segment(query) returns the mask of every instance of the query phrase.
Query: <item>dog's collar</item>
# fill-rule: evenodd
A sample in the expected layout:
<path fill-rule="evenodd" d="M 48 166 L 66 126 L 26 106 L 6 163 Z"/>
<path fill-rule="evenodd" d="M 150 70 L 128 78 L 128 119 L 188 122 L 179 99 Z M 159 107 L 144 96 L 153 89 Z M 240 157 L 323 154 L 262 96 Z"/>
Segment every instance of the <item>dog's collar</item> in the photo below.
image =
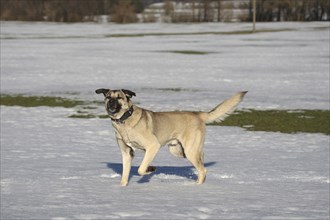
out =
<path fill-rule="evenodd" d="M 117 119 L 115 119 L 111 118 L 112 121 L 120 124 L 124 124 L 124 121 L 130 117 L 133 113 L 134 110 L 132 105 L 131 108 L 122 115 L 121 118 Z"/>

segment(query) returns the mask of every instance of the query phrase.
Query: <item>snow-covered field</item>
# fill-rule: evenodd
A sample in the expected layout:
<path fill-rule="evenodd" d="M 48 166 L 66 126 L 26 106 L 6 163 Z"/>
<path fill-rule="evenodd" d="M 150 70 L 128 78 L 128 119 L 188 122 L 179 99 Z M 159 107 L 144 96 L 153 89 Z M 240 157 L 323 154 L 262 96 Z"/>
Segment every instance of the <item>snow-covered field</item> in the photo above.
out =
<path fill-rule="evenodd" d="M 196 172 L 188 161 L 172 157 L 164 147 L 153 163 L 159 169 L 149 176 L 140 177 L 136 172 L 144 154 L 137 151 L 129 187 L 120 188 L 121 158 L 109 120 L 101 119 L 74 119 L 66 117 L 78 109 L 41 107 L 31 108 L 1 106 L 1 219 L 136 219 L 329 219 L 329 136 L 321 134 L 288 134 L 265 132 L 250 132 L 240 128 L 208 126 L 205 147 L 205 164 L 208 170 L 206 182 L 201 186 L 195 186 Z M 251 24 L 193 24 L 189 25 L 155 24 L 116 25 L 110 24 L 74 24 L 1 22 L 1 94 L 49 95 L 88 100 L 102 100 L 93 91 L 100 87 L 131 89 L 137 93 L 135 100 L 141 106 L 155 110 L 173 110 L 178 109 L 209 110 L 226 98 L 239 90 L 250 90 L 240 108 L 279 109 L 329 109 L 329 23 L 263 23 L 256 26 L 261 29 L 278 29 L 289 28 L 295 30 L 244 35 L 202 35 L 127 37 L 121 38 L 107 37 L 111 34 L 201 32 L 215 31 L 224 32 L 248 30 Z M 201 55 L 176 54 L 169 52 L 175 50 L 207 51 L 211 54 Z M 104 114 L 103 107 L 95 110 Z"/>

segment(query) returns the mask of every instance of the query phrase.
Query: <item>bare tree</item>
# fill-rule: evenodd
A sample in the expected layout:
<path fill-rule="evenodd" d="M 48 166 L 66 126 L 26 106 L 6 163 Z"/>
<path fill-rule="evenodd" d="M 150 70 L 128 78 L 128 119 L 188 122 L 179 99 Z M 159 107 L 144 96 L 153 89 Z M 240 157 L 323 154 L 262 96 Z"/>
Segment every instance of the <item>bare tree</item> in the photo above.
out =
<path fill-rule="evenodd" d="M 192 15 L 192 22 L 196 22 L 196 17 L 195 13 L 196 7 L 196 1 L 194 0 L 191 1 Z"/>
<path fill-rule="evenodd" d="M 215 1 L 215 5 L 217 12 L 217 21 L 220 22 L 221 20 L 221 2 L 223 1 L 219 0 L 217 0 Z"/>
<path fill-rule="evenodd" d="M 208 22 L 211 21 L 211 1 L 213 0 L 204 0 L 202 1 L 203 9 L 203 20 L 204 22 Z"/>
<path fill-rule="evenodd" d="M 120 0 L 118 4 L 114 6 L 113 11 L 111 15 L 111 21 L 113 21 L 117 23 L 130 23 L 137 22 L 137 15 L 136 15 L 134 7 L 129 0 Z"/>

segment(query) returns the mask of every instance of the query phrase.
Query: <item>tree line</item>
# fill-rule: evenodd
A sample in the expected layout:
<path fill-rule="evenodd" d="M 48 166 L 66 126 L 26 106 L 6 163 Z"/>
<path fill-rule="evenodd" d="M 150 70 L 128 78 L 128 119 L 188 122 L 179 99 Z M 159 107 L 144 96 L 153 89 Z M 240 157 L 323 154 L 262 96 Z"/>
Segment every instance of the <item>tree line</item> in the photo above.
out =
<path fill-rule="evenodd" d="M 1 5 L 0 16 L 0 20 L 39 21 L 69 22 L 97 21 L 97 20 L 100 15 L 113 15 L 114 17 L 124 11 L 128 14 L 128 11 L 134 19 L 126 21 L 127 22 L 135 22 L 135 14 L 143 12 L 144 6 L 141 0 L 0 0 Z M 125 19 L 124 21 L 117 21 L 119 22 L 125 22 Z"/>
<path fill-rule="evenodd" d="M 147 5 L 154 2 L 164 2 L 164 16 L 168 15 L 176 9 L 170 3 L 182 3 L 188 5 L 191 9 L 189 15 L 191 19 L 183 19 L 183 21 L 198 22 L 223 21 L 224 14 L 230 12 L 230 10 L 237 9 L 246 12 L 238 19 L 241 21 L 252 21 L 252 4 L 253 0 L 190 0 L 178 0 L 172 1 L 166 0 L 162 1 L 142 0 L 0 0 L 1 5 L 0 16 L 1 20 L 39 21 L 72 22 L 97 21 L 101 15 L 109 15 L 112 22 L 125 23 L 137 22 L 139 20 L 137 15 L 142 13 Z M 258 22 L 267 21 L 313 21 L 330 20 L 330 0 L 256 0 L 256 17 Z M 179 12 L 171 15 L 182 16 Z M 175 21 L 176 17 L 172 17 L 172 21 Z M 186 12 L 185 16 L 188 16 Z"/>
<path fill-rule="evenodd" d="M 273 20 L 280 21 L 315 21 L 330 20 L 330 0 L 278 0 L 274 1 L 264 0 L 257 0 L 256 9 L 256 15 L 257 21 L 275 21 Z"/>

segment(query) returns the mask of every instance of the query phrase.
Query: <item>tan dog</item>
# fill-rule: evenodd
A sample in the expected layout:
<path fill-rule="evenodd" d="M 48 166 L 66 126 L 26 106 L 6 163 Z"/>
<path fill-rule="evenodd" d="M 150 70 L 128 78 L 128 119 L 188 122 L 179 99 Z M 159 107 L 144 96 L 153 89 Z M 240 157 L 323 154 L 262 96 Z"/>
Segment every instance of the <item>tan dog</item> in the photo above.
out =
<path fill-rule="evenodd" d="M 106 110 L 112 120 L 112 124 L 115 130 L 116 138 L 122 154 L 123 170 L 120 184 L 123 186 L 127 185 L 135 149 L 140 149 L 145 151 L 145 156 L 138 170 L 139 175 L 146 175 L 156 170 L 154 166 L 149 166 L 155 157 L 161 147 L 167 144 L 171 153 L 178 157 L 187 158 L 194 166 L 198 172 L 198 178 L 197 183 L 202 184 L 205 180 L 207 170 L 204 167 L 204 157 L 203 148 L 205 133 L 205 124 L 216 121 L 221 121 L 235 110 L 236 106 L 240 103 L 244 96 L 248 92 L 240 92 L 217 106 L 209 112 L 182 112 L 178 111 L 170 112 L 153 112 L 139 107 L 132 104 L 131 98 L 136 94 L 129 90 L 121 90 L 99 89 L 95 91 L 98 94 L 104 93 L 105 99 L 105 104 Z"/>

